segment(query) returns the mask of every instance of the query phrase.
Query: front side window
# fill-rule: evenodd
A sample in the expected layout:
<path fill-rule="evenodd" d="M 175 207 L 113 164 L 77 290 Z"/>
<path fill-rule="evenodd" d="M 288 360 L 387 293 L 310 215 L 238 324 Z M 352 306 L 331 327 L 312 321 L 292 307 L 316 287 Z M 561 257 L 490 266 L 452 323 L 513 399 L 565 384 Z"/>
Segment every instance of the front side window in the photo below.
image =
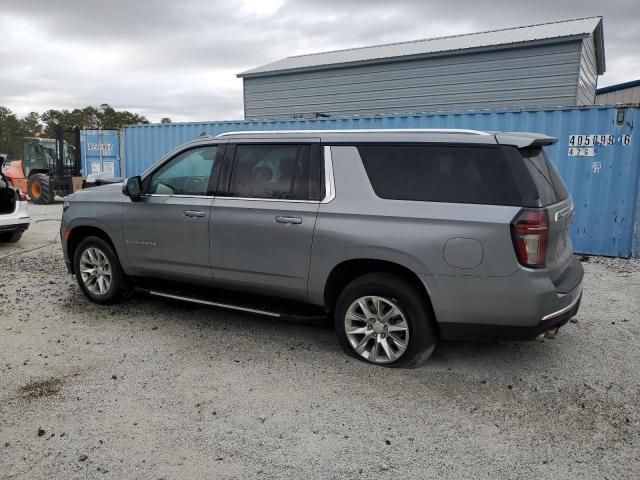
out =
<path fill-rule="evenodd" d="M 381 198 L 390 199 L 439 202 L 500 205 L 519 205 L 521 201 L 513 179 L 503 156 L 497 148 L 469 146 L 419 145 L 360 145 L 358 150 L 375 193 Z"/>
<path fill-rule="evenodd" d="M 209 183 L 213 170 L 217 150 L 217 146 L 206 146 L 185 151 L 179 154 L 161 167 L 152 174 L 146 193 L 166 195 L 209 195 Z"/>
<path fill-rule="evenodd" d="M 257 145 L 241 144 L 236 147 L 235 158 L 230 187 L 230 195 L 236 197 L 293 200 L 314 200 L 315 195 L 313 185 L 317 175 L 313 171 L 309 145 Z"/>

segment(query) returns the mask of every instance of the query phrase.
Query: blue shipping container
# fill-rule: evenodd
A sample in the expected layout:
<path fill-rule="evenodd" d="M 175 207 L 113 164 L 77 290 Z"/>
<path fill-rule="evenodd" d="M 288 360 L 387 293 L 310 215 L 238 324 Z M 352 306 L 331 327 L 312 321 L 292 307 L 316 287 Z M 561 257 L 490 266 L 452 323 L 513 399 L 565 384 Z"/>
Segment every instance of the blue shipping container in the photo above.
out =
<path fill-rule="evenodd" d="M 640 142 L 633 133 L 634 125 L 640 122 L 640 107 L 589 106 L 585 107 L 561 107 L 538 109 L 509 109 L 364 117 L 323 118 L 308 120 L 208 122 L 136 125 L 124 128 L 124 171 L 126 175 L 139 174 L 172 149 L 202 134 L 215 135 L 229 131 L 252 130 L 306 129 L 417 128 L 462 128 L 493 131 L 524 131 L 544 133 L 558 138 L 559 142 L 546 150 L 558 168 L 569 188 L 575 201 L 576 213 L 571 232 L 576 251 L 580 253 L 621 257 L 640 256 L 640 199 L 638 195 L 640 175 Z"/>
<path fill-rule="evenodd" d="M 99 173 L 104 172 L 116 176 L 121 176 L 120 139 L 120 130 L 82 130 L 80 135 L 81 151 L 81 169 L 84 176 L 94 173 Z"/>

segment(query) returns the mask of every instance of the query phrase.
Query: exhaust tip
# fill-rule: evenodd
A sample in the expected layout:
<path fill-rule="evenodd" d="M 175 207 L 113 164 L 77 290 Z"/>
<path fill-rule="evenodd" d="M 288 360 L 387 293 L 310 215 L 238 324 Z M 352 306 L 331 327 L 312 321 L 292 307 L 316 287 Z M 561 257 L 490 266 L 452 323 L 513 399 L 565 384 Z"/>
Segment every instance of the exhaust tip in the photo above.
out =
<path fill-rule="evenodd" d="M 559 332 L 560 328 L 559 327 L 545 332 L 544 337 L 546 339 L 555 339 Z"/>
<path fill-rule="evenodd" d="M 558 328 L 554 328 L 542 333 L 535 338 L 536 341 L 542 342 L 545 340 L 551 340 L 556 338 L 559 332 L 560 328 L 561 327 L 556 327 Z"/>

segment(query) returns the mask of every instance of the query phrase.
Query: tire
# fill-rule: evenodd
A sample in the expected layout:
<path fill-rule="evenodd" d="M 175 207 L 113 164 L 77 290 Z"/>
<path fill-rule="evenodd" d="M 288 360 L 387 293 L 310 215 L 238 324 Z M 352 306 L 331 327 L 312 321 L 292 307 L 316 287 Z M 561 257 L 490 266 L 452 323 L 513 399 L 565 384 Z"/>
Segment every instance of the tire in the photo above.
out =
<path fill-rule="evenodd" d="M 334 323 L 339 342 L 346 353 L 362 361 L 388 367 L 414 368 L 423 364 L 434 350 L 437 342 L 437 332 L 434 319 L 423 293 L 419 292 L 412 284 L 397 274 L 387 273 L 371 273 L 358 278 L 346 286 L 339 296 L 334 310 Z M 381 322 L 362 321 L 366 314 L 357 302 L 364 299 L 371 318 L 378 318 L 376 314 L 375 298 L 380 298 L 379 309 L 383 317 L 388 313 L 392 315 Z M 351 333 L 347 335 L 347 322 Z M 355 349 L 360 345 L 360 353 Z M 347 313 L 351 314 L 347 320 Z"/>
<path fill-rule="evenodd" d="M 27 186 L 29 196 L 32 202 L 36 204 L 51 204 L 54 199 L 54 194 L 51 188 L 49 175 L 41 173 L 32 174 L 28 179 Z"/>
<path fill-rule="evenodd" d="M 15 243 L 19 241 L 22 237 L 23 233 L 23 231 L 15 231 L 17 232 L 13 232 L 0 234 L 0 240 L 1 242 L 10 243 Z"/>
<path fill-rule="evenodd" d="M 101 238 L 93 236 L 89 236 L 80 242 L 74 253 L 74 272 L 78 283 L 85 296 L 95 303 L 102 304 L 110 304 L 117 303 L 125 298 L 128 292 L 127 280 L 115 252 L 110 244 Z M 88 273 L 92 269 L 97 273 Z"/>

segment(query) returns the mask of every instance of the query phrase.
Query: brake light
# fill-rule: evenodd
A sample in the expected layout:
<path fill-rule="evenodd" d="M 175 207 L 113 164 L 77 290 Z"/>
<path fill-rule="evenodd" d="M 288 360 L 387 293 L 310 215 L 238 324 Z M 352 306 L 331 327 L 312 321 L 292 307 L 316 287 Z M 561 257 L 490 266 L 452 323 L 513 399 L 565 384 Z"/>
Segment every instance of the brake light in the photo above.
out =
<path fill-rule="evenodd" d="M 545 265 L 548 235 L 548 218 L 545 210 L 537 209 L 523 209 L 514 219 L 511 224 L 512 230 L 512 236 L 515 250 L 519 263 L 525 267 L 534 268 L 543 268 Z"/>
<path fill-rule="evenodd" d="M 19 191 L 18 192 L 18 200 L 20 201 L 24 201 L 24 202 L 28 201 L 27 195 Z"/>

